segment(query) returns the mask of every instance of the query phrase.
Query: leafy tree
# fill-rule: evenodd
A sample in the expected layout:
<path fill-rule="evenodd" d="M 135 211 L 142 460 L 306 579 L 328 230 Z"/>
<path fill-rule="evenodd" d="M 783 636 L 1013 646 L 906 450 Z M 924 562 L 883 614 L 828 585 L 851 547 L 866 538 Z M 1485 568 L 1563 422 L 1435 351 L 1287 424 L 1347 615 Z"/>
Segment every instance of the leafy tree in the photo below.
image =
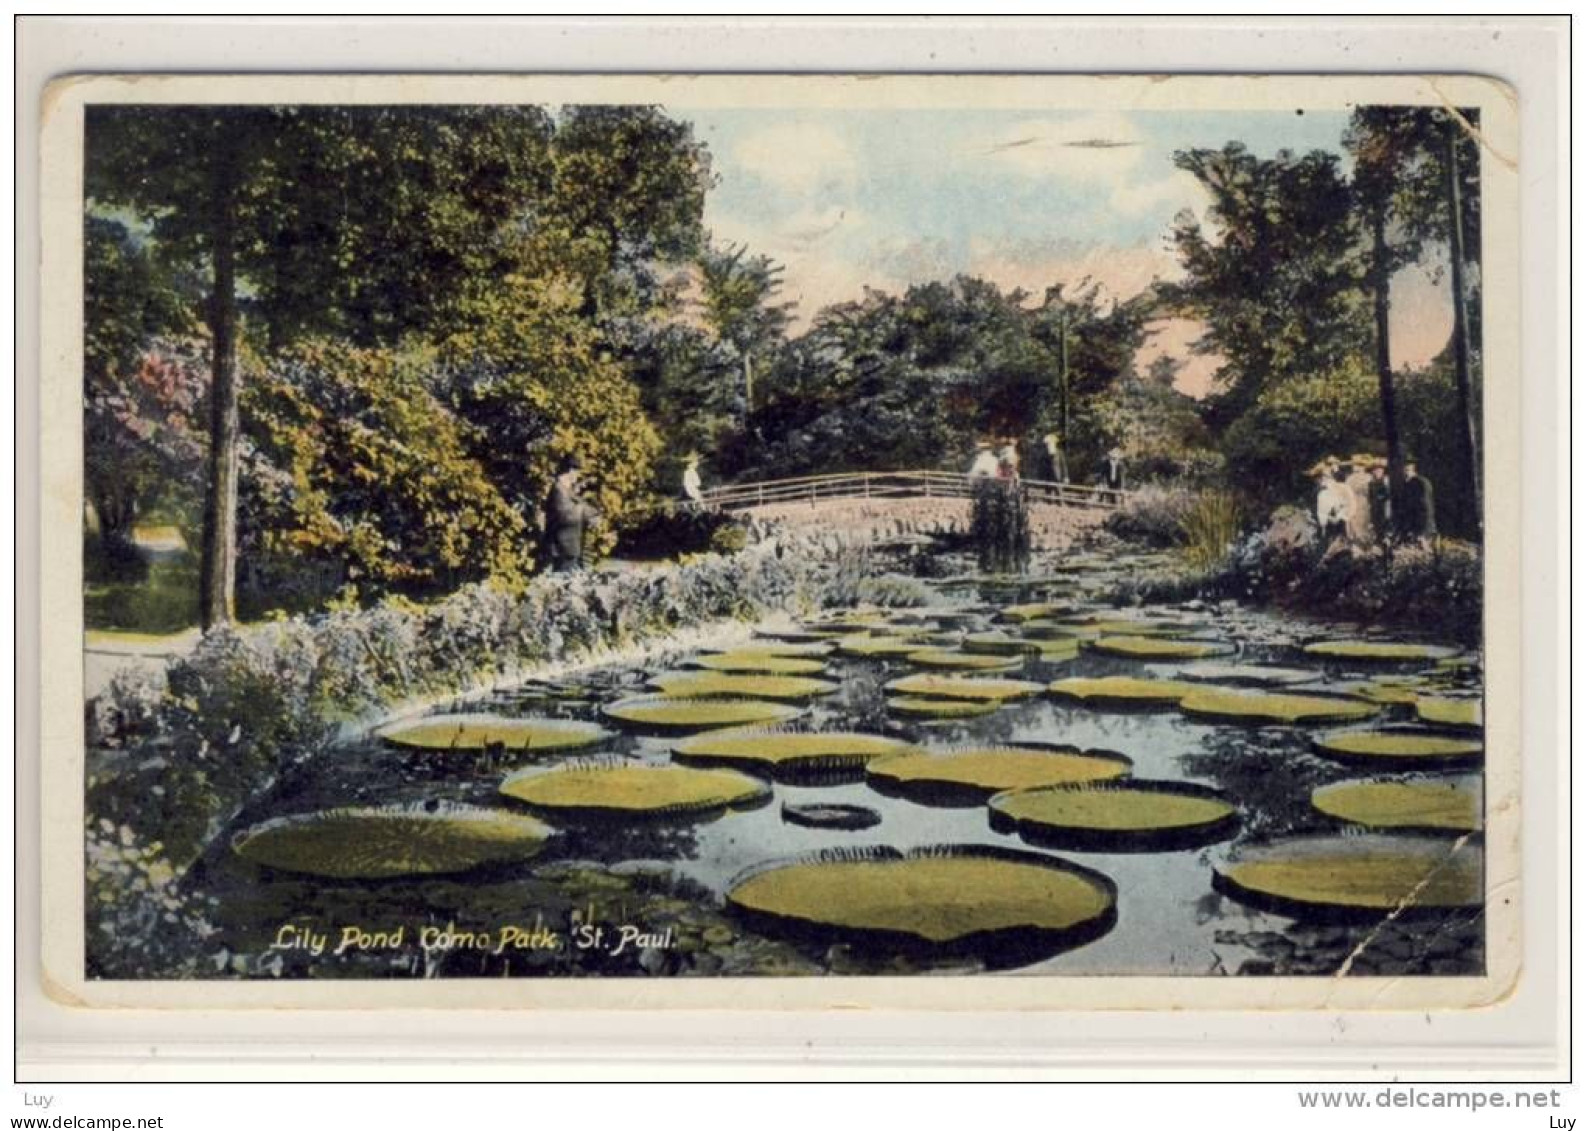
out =
<path fill-rule="evenodd" d="M 1210 194 L 1210 232 L 1189 212 L 1178 215 L 1171 235 L 1187 278 L 1160 288 L 1164 300 L 1180 314 L 1205 322 L 1206 330 L 1196 349 L 1225 358 L 1210 418 L 1220 430 L 1249 408 L 1275 382 L 1332 370 L 1365 351 L 1369 338 L 1350 188 L 1334 155 L 1319 150 L 1300 156 L 1284 149 L 1271 160 L 1259 159 L 1236 141 L 1219 150 L 1186 150 L 1175 154 L 1175 165 L 1195 176 Z"/>
<path fill-rule="evenodd" d="M 1472 382 L 1472 307 L 1479 309 L 1479 298 L 1473 297 L 1471 280 L 1478 276 L 1477 266 L 1463 237 L 1479 223 L 1478 154 L 1461 121 L 1443 108 L 1369 105 L 1355 111 L 1345 141 L 1354 158 L 1356 193 L 1372 245 L 1370 275 L 1377 325 L 1377 359 L 1390 464 L 1397 483 L 1404 452 L 1398 436 L 1388 341 L 1389 281 L 1395 270 L 1422 260 L 1429 244 L 1448 243 L 1454 316 L 1450 366 L 1459 413 L 1451 432 L 1460 455 L 1458 473 L 1447 480 L 1460 488 L 1449 493 L 1453 529 L 1479 530 L 1479 467 Z"/>
<path fill-rule="evenodd" d="M 256 454 L 278 473 L 254 466 L 245 480 L 249 533 L 265 554 L 333 565 L 337 578 L 373 593 L 392 591 L 414 596 L 438 593 L 483 577 L 520 578 L 529 564 L 525 520 L 502 496 L 471 452 L 469 429 L 437 399 L 427 383 L 435 362 L 430 352 L 363 349 L 336 342 L 312 340 L 291 348 L 250 374 L 243 393 L 249 437 Z"/>
<path fill-rule="evenodd" d="M 557 465 L 567 455 L 581 461 L 586 488 L 603 517 L 603 528 L 592 538 L 595 551 L 605 551 L 614 543 L 613 529 L 648 491 L 661 441 L 642 408 L 639 392 L 624 367 L 608 355 L 596 327 L 582 313 L 584 291 L 559 241 L 548 233 L 525 236 L 514 252 L 517 270 L 501 279 L 492 291 L 477 293 L 461 311 L 460 329 L 440 344 L 438 381 L 449 404 L 473 426 L 471 448 L 500 492 L 537 529 L 543 528 L 543 509 Z"/>
<path fill-rule="evenodd" d="M 746 257 L 746 245 L 708 250 L 699 260 L 704 318 L 719 338 L 735 352 L 742 368 L 743 411 L 746 418 L 754 409 L 754 357 L 776 347 L 791 319 L 791 304 L 774 302 L 782 286 L 783 267 L 764 255 Z"/>
<path fill-rule="evenodd" d="M 658 106 L 565 106 L 556 123 L 551 157 L 553 185 L 537 225 L 557 229 L 579 244 L 574 260 L 587 266 L 581 273 L 581 314 L 598 320 L 609 333 L 620 333 L 622 321 L 641 317 L 668 299 L 657 265 L 690 261 L 704 247 L 703 204 L 711 181 L 709 151 L 693 137 L 691 124 L 668 117 Z"/>
<path fill-rule="evenodd" d="M 193 473 L 203 453 L 197 419 L 206 387 L 200 358 L 177 342 L 191 328 L 187 312 L 188 297 L 154 259 L 151 250 L 118 221 L 90 216 L 86 224 L 84 251 L 84 330 L 85 490 L 97 518 L 102 545 L 113 555 L 129 557 L 132 522 L 162 497 L 193 489 Z"/>

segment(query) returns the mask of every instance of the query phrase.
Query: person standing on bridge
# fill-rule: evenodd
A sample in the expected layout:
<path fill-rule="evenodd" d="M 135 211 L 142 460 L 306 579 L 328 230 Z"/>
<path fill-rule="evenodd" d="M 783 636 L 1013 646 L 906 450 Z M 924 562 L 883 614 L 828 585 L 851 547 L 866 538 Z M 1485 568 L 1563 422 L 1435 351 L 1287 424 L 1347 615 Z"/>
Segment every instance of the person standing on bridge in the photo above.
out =
<path fill-rule="evenodd" d="M 997 469 L 996 474 L 999 479 L 1014 480 L 1019 479 L 1019 460 L 1017 450 L 1012 442 L 1005 442 L 1000 449 L 997 456 Z"/>
<path fill-rule="evenodd" d="M 969 478 L 995 478 L 998 473 L 998 461 L 988 442 L 983 441 L 976 443 L 976 452 L 968 472 Z"/>
<path fill-rule="evenodd" d="M 685 466 L 682 477 L 682 493 L 687 504 L 692 508 L 703 507 L 704 501 L 702 480 L 699 470 L 700 455 L 696 452 L 690 452 L 685 458 Z"/>
<path fill-rule="evenodd" d="M 1069 477 L 1062 437 L 1058 432 L 1049 432 L 1043 438 L 1043 446 L 1047 456 L 1050 482 L 1065 484 L 1069 481 Z"/>
<path fill-rule="evenodd" d="M 1103 484 L 1108 490 L 1121 495 L 1126 486 L 1126 476 L 1123 458 L 1124 453 L 1120 447 L 1115 446 L 1107 452 L 1103 470 Z"/>

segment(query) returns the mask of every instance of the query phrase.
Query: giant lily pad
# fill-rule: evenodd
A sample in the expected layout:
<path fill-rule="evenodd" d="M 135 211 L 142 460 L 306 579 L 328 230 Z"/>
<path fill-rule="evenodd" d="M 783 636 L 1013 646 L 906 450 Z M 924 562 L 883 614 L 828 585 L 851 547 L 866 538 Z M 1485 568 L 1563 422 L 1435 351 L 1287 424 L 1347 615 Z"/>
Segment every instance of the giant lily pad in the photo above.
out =
<path fill-rule="evenodd" d="M 521 861 L 537 855 L 553 831 L 533 817 L 497 809 L 448 804 L 431 809 L 409 806 L 339 808 L 272 819 L 247 830 L 233 839 L 234 852 L 249 861 L 277 870 L 340 879 L 380 880 L 400 877 L 463 873 L 486 865 Z"/>
<path fill-rule="evenodd" d="M 1027 789 L 998 794 L 989 801 L 992 828 L 1017 833 L 1030 842 L 1049 847 L 1085 851 L 1160 851 L 1200 846 L 1231 837 L 1238 828 L 1238 812 L 1220 792 L 1204 787 L 1178 782 L 1140 782 L 1131 780 Z"/>
<path fill-rule="evenodd" d="M 1208 662 L 1197 662 L 1162 671 L 1163 676 L 1198 683 L 1212 683 L 1236 686 L 1267 687 L 1283 686 L 1311 682 L 1318 679 L 1318 672 L 1302 669 L 1277 667 L 1264 665 Z"/>
<path fill-rule="evenodd" d="M 1457 698 L 1430 696 L 1422 696 L 1414 701 L 1416 715 L 1423 722 L 1434 726 L 1464 731 L 1480 731 L 1483 725 L 1482 702 L 1479 698 Z"/>
<path fill-rule="evenodd" d="M 843 640 L 838 649 L 843 655 L 864 658 L 902 659 L 911 653 L 920 650 L 919 640 L 894 636 L 880 636 L 864 635 L 849 637 Z"/>
<path fill-rule="evenodd" d="M 1381 709 L 1377 705 L 1353 699 L 1308 695 L 1231 690 L 1203 686 L 1182 698 L 1178 708 L 1190 717 L 1212 721 L 1258 725 L 1319 723 L 1356 721 L 1372 717 Z"/>
<path fill-rule="evenodd" d="M 781 811 L 782 820 L 786 823 L 811 828 L 852 831 L 872 827 L 882 822 L 881 815 L 875 810 L 865 806 L 837 803 L 811 803 L 807 804 L 784 804 Z"/>
<path fill-rule="evenodd" d="M 1315 789 L 1311 796 L 1313 806 L 1323 813 L 1343 821 L 1377 829 L 1465 833 L 1478 831 L 1482 824 L 1480 778 L 1472 774 L 1444 777 L 1425 777 L 1396 780 L 1343 781 Z"/>
<path fill-rule="evenodd" d="M 1341 762 L 1396 768 L 1407 766 L 1440 766 L 1480 760 L 1483 752 L 1482 742 L 1476 740 L 1411 728 L 1389 728 L 1381 730 L 1352 730 L 1331 732 L 1317 736 L 1312 740 L 1312 747 L 1318 753 Z"/>
<path fill-rule="evenodd" d="M 1015 656 L 977 654 L 942 648 L 913 651 L 906 658 L 911 665 L 930 669 L 964 671 L 1003 672 L 1015 671 L 1024 665 L 1023 657 Z"/>
<path fill-rule="evenodd" d="M 1043 685 L 1034 682 L 992 677 L 958 677 L 946 675 L 918 674 L 891 681 L 885 685 L 886 690 L 900 695 L 981 701 L 1000 702 L 1033 695 L 1042 691 Z"/>
<path fill-rule="evenodd" d="M 1128 708 L 1159 706 L 1176 706 L 1185 696 L 1200 690 L 1200 685 L 1166 679 L 1142 679 L 1118 676 L 1094 678 L 1067 678 L 1050 683 L 1048 690 L 1055 696 L 1095 706 Z"/>
<path fill-rule="evenodd" d="M 671 752 L 678 761 L 692 764 L 736 767 L 778 778 L 861 770 L 872 759 L 908 748 L 908 743 L 887 736 L 853 732 L 826 732 L 804 733 L 774 730 L 750 731 L 735 730 L 730 732 L 696 736 L 675 744 Z"/>
<path fill-rule="evenodd" d="M 1479 909 L 1483 901 L 1481 850 L 1473 842 L 1451 845 L 1447 840 L 1407 836 L 1366 835 L 1297 838 L 1241 850 L 1214 871 L 1214 888 L 1256 907 L 1296 918 L 1377 921 L 1390 912 L 1404 918 L 1443 914 L 1452 909 Z"/>
<path fill-rule="evenodd" d="M 1329 640 L 1304 645 L 1304 653 L 1330 659 L 1385 663 L 1399 663 L 1436 660 L 1458 655 L 1458 649 L 1438 645 L 1355 640 Z"/>
<path fill-rule="evenodd" d="M 886 702 L 888 709 L 898 714 L 928 722 L 939 722 L 978 717 L 994 713 L 1000 704 L 996 701 L 933 698 L 925 696 L 901 696 L 888 698 Z"/>
<path fill-rule="evenodd" d="M 1041 602 L 1035 603 L 1008 605 L 1002 608 L 998 614 L 996 619 L 1006 622 L 1018 623 L 1063 615 L 1073 609 L 1072 603 L 1064 602 Z"/>
<path fill-rule="evenodd" d="M 755 631 L 755 636 L 761 640 L 784 644 L 819 644 L 829 642 L 844 635 L 841 631 L 817 630 L 800 627 L 793 628 L 761 629 Z"/>
<path fill-rule="evenodd" d="M 692 698 L 685 699 L 656 696 L 640 696 L 617 701 L 602 708 L 606 716 L 632 729 L 660 733 L 695 731 L 726 727 L 770 724 L 788 721 L 802 712 L 791 704 L 739 699 Z"/>
<path fill-rule="evenodd" d="M 1080 642 L 1076 640 L 1051 640 L 1034 642 L 1040 647 L 1036 657 L 1046 663 L 1060 663 L 1077 659 L 1080 652 Z"/>
<path fill-rule="evenodd" d="M 1049 856 L 974 848 L 918 850 L 904 856 L 890 849 L 825 854 L 762 868 L 735 882 L 727 896 L 728 905 L 758 930 L 822 947 L 835 942 L 892 953 L 974 954 L 997 966 L 1019 965 L 1102 936 L 1115 922 L 1116 887 L 1104 875 Z"/>
<path fill-rule="evenodd" d="M 427 751 L 476 751 L 499 747 L 511 750 L 553 750 L 579 748 L 597 744 L 612 736 L 610 732 L 592 723 L 573 720 L 540 718 L 518 718 L 485 714 L 450 714 L 424 717 L 395 723 L 376 732 L 385 742 L 398 746 Z"/>
<path fill-rule="evenodd" d="M 1111 751 L 1082 751 L 1074 747 L 976 746 L 939 751 L 911 750 L 875 759 L 866 768 L 867 781 L 879 791 L 939 804 L 962 805 L 979 803 L 1002 791 L 1053 785 L 1103 781 L 1126 775 L 1132 767 L 1130 760 Z"/>
<path fill-rule="evenodd" d="M 738 674 L 779 675 L 818 675 L 826 670 L 826 666 L 821 660 L 807 657 L 775 655 L 755 652 L 727 652 L 700 656 L 691 661 L 694 666 L 713 671 Z"/>
<path fill-rule="evenodd" d="M 829 654 L 834 649 L 834 643 L 826 640 L 803 642 L 781 642 L 765 639 L 756 639 L 721 650 L 720 654 L 729 653 L 742 656 L 760 655 L 771 656 L 813 658 Z"/>
<path fill-rule="evenodd" d="M 971 634 L 964 637 L 961 644 L 963 651 L 970 653 L 1009 657 L 1020 657 L 1040 654 L 1042 645 L 1038 642 L 1000 632 L 984 632 Z"/>
<path fill-rule="evenodd" d="M 768 675 L 745 675 L 703 671 L 664 674 L 651 680 L 650 684 L 668 698 L 731 697 L 788 700 L 802 700 L 833 693 L 839 689 L 839 685 L 830 681 L 800 676 Z"/>
<path fill-rule="evenodd" d="M 1134 659 L 1182 659 L 1214 656 L 1232 651 L 1230 646 L 1219 642 L 1170 639 L 1154 636 L 1131 635 L 1127 636 L 1103 636 L 1088 642 L 1087 647 L 1104 654 Z"/>
<path fill-rule="evenodd" d="M 771 798 L 769 786 L 747 775 L 724 769 L 694 769 L 680 766 L 617 764 L 521 771 L 506 778 L 500 786 L 501 792 L 543 813 L 590 819 L 652 817 L 698 816 L 761 805 Z"/>

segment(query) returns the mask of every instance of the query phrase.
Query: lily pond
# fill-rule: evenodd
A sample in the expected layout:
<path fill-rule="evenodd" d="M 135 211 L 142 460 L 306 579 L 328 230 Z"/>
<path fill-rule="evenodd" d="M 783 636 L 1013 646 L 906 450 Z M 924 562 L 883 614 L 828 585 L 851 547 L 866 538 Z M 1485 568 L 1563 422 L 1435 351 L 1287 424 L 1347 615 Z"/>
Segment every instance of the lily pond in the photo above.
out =
<path fill-rule="evenodd" d="M 1056 572 L 1008 580 L 968 576 L 931 581 L 937 600 L 923 607 L 850 609 L 729 632 L 695 650 L 653 653 L 647 665 L 594 667 L 403 718 L 302 768 L 238 818 L 192 876 L 218 906 L 226 960 L 261 977 L 407 977 L 836 974 L 999 971 L 1035 974 L 1244 975 L 1477 975 L 1483 972 L 1480 657 L 1448 642 L 1382 634 L 1223 603 L 1113 608 L 1098 598 L 1131 562 L 1073 556 Z"/>

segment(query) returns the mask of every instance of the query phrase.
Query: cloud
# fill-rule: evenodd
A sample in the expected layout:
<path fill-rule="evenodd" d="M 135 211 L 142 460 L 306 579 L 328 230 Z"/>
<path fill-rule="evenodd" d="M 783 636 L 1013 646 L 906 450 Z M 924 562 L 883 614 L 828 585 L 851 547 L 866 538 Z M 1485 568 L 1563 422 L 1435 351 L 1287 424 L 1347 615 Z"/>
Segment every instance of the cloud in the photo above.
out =
<path fill-rule="evenodd" d="M 1009 124 L 986 139 L 967 156 L 1004 171 L 1037 178 L 1056 178 L 1069 181 L 1118 185 L 1131 181 L 1143 159 L 1142 136 L 1137 125 L 1127 114 L 1101 113 L 1063 119 L 1029 119 Z"/>
<path fill-rule="evenodd" d="M 856 155 L 849 142 L 835 130 L 813 123 L 795 121 L 771 125 L 748 134 L 739 141 L 733 151 L 735 167 L 769 183 L 795 193 L 807 193 L 821 188 L 848 183 L 854 179 L 859 167 Z"/>
<path fill-rule="evenodd" d="M 1210 201 L 1206 190 L 1194 176 L 1181 170 L 1176 170 L 1162 178 L 1137 184 L 1121 184 L 1112 191 L 1109 203 L 1114 210 L 1130 215 L 1154 213 L 1168 217 L 1176 216 L 1182 210 L 1202 211 Z"/>

